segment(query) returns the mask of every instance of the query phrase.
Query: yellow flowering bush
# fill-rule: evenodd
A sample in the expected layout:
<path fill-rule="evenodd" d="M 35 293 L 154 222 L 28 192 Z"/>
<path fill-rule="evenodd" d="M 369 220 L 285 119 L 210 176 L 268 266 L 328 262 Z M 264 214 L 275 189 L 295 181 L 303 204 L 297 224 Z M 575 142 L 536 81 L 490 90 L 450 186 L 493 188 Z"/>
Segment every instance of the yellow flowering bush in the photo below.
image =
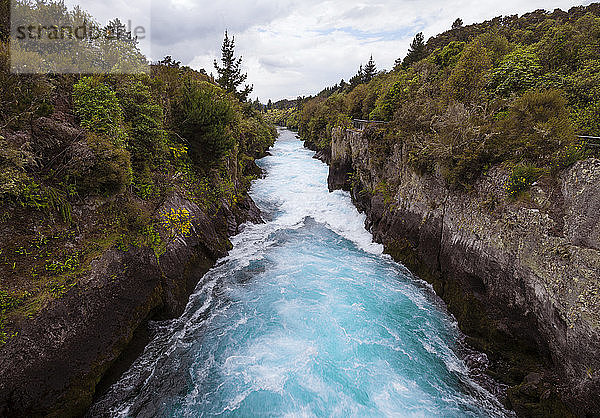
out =
<path fill-rule="evenodd" d="M 175 209 L 173 207 L 170 211 L 161 213 L 160 217 L 162 225 L 167 229 L 171 231 L 173 235 L 180 236 L 189 236 L 191 233 L 191 227 L 192 227 L 190 214 L 188 210 L 184 208 Z"/>
<path fill-rule="evenodd" d="M 521 165 L 514 168 L 505 187 L 507 193 L 510 198 L 516 198 L 521 194 L 529 190 L 535 181 L 543 174 L 543 170 L 531 165 Z"/>
<path fill-rule="evenodd" d="M 177 161 L 186 155 L 187 155 L 188 151 L 188 147 L 183 145 L 179 145 L 177 144 L 175 145 L 170 145 L 169 148 L 173 156 Z"/>

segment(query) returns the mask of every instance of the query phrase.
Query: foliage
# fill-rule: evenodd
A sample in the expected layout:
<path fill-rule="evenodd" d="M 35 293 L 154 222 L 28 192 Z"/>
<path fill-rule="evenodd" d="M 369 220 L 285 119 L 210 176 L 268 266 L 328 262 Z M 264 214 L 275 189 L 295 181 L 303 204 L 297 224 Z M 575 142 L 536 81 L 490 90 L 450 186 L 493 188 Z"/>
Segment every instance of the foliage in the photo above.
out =
<path fill-rule="evenodd" d="M 566 107 L 566 100 L 561 92 L 556 90 L 547 90 L 545 91 L 528 91 L 514 102 L 505 116 L 498 120 L 495 126 L 500 134 L 495 137 L 496 148 L 495 152 L 500 155 L 504 154 L 513 159 L 528 161 L 532 163 L 551 164 L 560 148 L 576 141 L 572 122 Z"/>
<path fill-rule="evenodd" d="M 162 108 L 153 95 L 151 89 L 148 85 L 151 81 L 145 76 L 132 76 L 121 79 L 116 88 L 116 93 L 123 111 L 124 121 L 128 139 L 127 148 L 131 154 L 132 164 L 136 171 L 148 173 L 153 163 L 159 162 L 166 152 L 166 132 L 163 125 L 164 114 Z"/>
<path fill-rule="evenodd" d="M 332 127 L 345 118 L 383 120 L 388 122 L 384 144 L 368 142 L 372 161 L 385 161 L 385 153 L 400 144 L 410 166 L 420 173 L 440 172 L 449 185 L 468 188 L 494 165 L 503 163 L 532 165 L 542 168 L 545 173 L 554 173 L 590 155 L 575 134 L 600 136 L 600 11 L 595 5 L 554 12 L 537 11 L 521 16 L 500 17 L 478 24 L 466 26 L 457 23 L 452 29 L 426 41 L 415 38 L 407 66 L 398 61 L 393 71 L 379 73 L 368 83 L 363 83 L 364 65 L 345 91 L 327 91 L 332 95 L 304 100 L 299 119 L 299 132 L 302 138 L 320 150 L 329 147 Z"/>
<path fill-rule="evenodd" d="M 9 56 L 10 54 L 8 42 L 0 41 L 0 129 L 25 129 L 34 117 L 47 116 L 52 113 L 53 109 L 51 98 L 53 87 L 51 83 L 42 76 L 36 75 L 18 75 L 10 73 L 9 62 Z"/>
<path fill-rule="evenodd" d="M 443 68 L 449 67 L 453 67 L 456 63 L 465 47 L 466 43 L 457 41 L 453 41 L 441 48 L 436 49 L 431 55 L 431 57 L 435 63 L 439 66 Z"/>
<path fill-rule="evenodd" d="M 512 171 L 505 187 L 507 193 L 510 198 L 516 198 L 530 189 L 531 185 L 543 174 L 543 170 L 531 165 L 517 165 Z"/>
<path fill-rule="evenodd" d="M 492 68 L 494 64 L 504 53 L 508 52 L 509 46 L 505 38 L 492 34 L 484 34 L 465 47 L 444 85 L 445 92 L 449 98 L 466 103 L 480 101 L 486 81 L 486 72 Z"/>
<path fill-rule="evenodd" d="M 253 161 L 275 142 L 276 130 L 260 112 L 218 87 L 204 71 L 196 71 L 169 57 L 153 65 L 151 75 L 19 75 L 8 72 L 8 45 L 0 40 L 0 224 L 7 238 L 0 249 L 0 307 L 0 345 L 14 335 L 10 326 L 32 317 L 42 308 L 50 297 L 62 297 L 85 276 L 92 262 L 109 249 L 151 248 L 159 260 L 172 239 L 189 235 L 192 231 L 191 216 L 183 208 L 160 214 L 164 201 L 174 194 L 181 195 L 198 205 L 206 216 L 223 216 L 222 207 L 233 209 L 242 199 L 259 170 Z M 62 13 L 66 10 L 62 2 L 26 2 L 28 7 Z M 228 232 L 226 222 L 214 222 L 216 234 L 224 240 Z M 124 27 L 120 22 L 112 21 L 109 29 L 119 31 Z M 116 56 L 136 49 L 134 45 L 121 51 L 108 51 Z M 26 309 L 20 309 L 22 297 L 27 299 Z"/>
<path fill-rule="evenodd" d="M 91 152 L 91 154 L 85 165 L 82 165 L 72 169 L 69 174 L 70 180 L 77 185 L 81 193 L 106 194 L 111 195 L 123 191 L 124 187 L 130 184 L 132 179 L 132 171 L 130 155 L 128 151 L 116 145 L 105 135 L 91 133 L 87 135 L 86 144 Z"/>
<path fill-rule="evenodd" d="M 222 47 L 222 56 L 221 60 L 222 66 L 220 66 L 215 59 L 214 66 L 219 76 L 216 81 L 224 90 L 235 95 L 241 101 L 245 101 L 254 88 L 252 86 L 246 85 L 242 90 L 238 91 L 239 86 L 247 80 L 247 74 L 242 74 L 241 69 L 242 58 L 235 58 L 235 37 L 229 39 L 227 30 L 225 34 Z"/>
<path fill-rule="evenodd" d="M 264 150 L 269 148 L 274 144 L 277 134 L 276 129 L 267 123 L 261 114 L 255 113 L 248 117 L 242 118 L 237 117 L 234 129 L 234 134 L 238 139 L 240 150 L 246 155 L 256 158 L 261 157 Z"/>
<path fill-rule="evenodd" d="M 116 146 L 121 148 L 125 146 L 126 140 L 126 135 L 123 129 L 123 112 L 116 94 L 109 85 L 103 82 L 97 77 L 85 77 L 73 86 L 73 98 L 75 111 L 79 118 L 81 126 L 87 129 L 91 132 L 107 136 L 112 142 Z"/>
<path fill-rule="evenodd" d="M 409 86 L 414 79 L 408 78 L 414 74 L 401 70 L 400 70 L 392 76 L 388 77 L 387 81 L 387 86 L 382 90 L 382 94 L 376 99 L 375 107 L 369 115 L 369 119 L 378 120 L 390 121 L 399 105 L 406 97 L 410 87 Z M 348 96 L 348 100 L 351 101 L 352 93 Z M 353 114 L 351 110 L 349 105 L 349 110 L 350 114 Z"/>
<path fill-rule="evenodd" d="M 16 72 L 31 73 L 77 74 L 124 73 L 141 73 L 147 70 L 147 61 L 139 50 L 137 40 L 117 18 L 103 27 L 90 15 L 77 6 L 70 10 L 63 1 L 14 1 L 12 24 L 14 28 L 27 27 L 36 22 L 46 25 L 43 29 L 48 31 L 48 40 L 44 36 L 32 42 L 29 37 L 15 37 L 11 42 L 11 63 Z M 80 32 L 71 37 L 71 29 L 83 27 L 90 28 L 83 36 Z"/>
<path fill-rule="evenodd" d="M 426 57 L 426 52 L 424 38 L 423 33 L 419 31 L 415 36 L 413 40 L 410 45 L 409 50 L 406 56 L 402 61 L 402 67 L 406 68 L 415 63 Z"/>
<path fill-rule="evenodd" d="M 278 126 L 283 126 L 289 129 L 294 130 L 298 130 L 299 122 L 299 111 L 293 107 L 288 109 L 272 109 L 266 112 L 265 118 L 271 123 Z"/>
<path fill-rule="evenodd" d="M 542 72 L 542 67 L 539 58 L 532 47 L 524 47 L 520 46 L 505 56 L 498 67 L 491 71 L 488 84 L 488 89 L 491 89 L 497 96 L 508 96 L 513 93 L 521 93 L 526 90 L 533 88 L 537 84 L 538 79 Z"/>
<path fill-rule="evenodd" d="M 331 144 L 331 134 L 334 127 L 342 125 L 348 125 L 348 118 L 344 113 L 344 101 L 342 95 L 336 94 L 325 100 L 317 100 L 309 102 L 305 105 L 300 115 L 299 126 L 299 134 L 305 139 L 319 149 L 325 149 Z"/>
<path fill-rule="evenodd" d="M 184 208 L 177 208 L 179 209 L 172 208 L 170 211 L 161 213 L 160 217 L 162 225 L 174 236 L 183 237 L 189 236 L 192 228 L 190 214 L 188 210 Z"/>
<path fill-rule="evenodd" d="M 190 157 L 194 163 L 200 165 L 214 162 L 222 157 L 235 146 L 235 138 L 230 134 L 231 128 L 235 115 L 233 106 L 221 90 L 205 82 L 199 82 L 188 80 L 181 86 L 181 95 L 174 104 L 175 125 L 177 133 L 188 142 Z"/>

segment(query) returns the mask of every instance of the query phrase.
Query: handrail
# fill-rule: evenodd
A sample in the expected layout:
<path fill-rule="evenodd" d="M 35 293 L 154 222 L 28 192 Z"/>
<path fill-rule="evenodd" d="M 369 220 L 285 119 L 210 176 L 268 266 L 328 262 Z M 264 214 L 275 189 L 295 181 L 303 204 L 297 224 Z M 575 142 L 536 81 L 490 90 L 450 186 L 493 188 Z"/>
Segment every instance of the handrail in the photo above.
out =
<path fill-rule="evenodd" d="M 364 130 L 364 125 L 371 124 L 386 124 L 390 123 L 385 121 L 371 120 L 353 119 L 353 127 L 359 130 Z M 577 138 L 591 140 L 595 143 L 587 143 L 588 146 L 596 147 L 600 147 L 600 137 L 592 136 L 581 135 L 577 135 Z M 598 143 L 595 142 L 598 141 Z"/>
<path fill-rule="evenodd" d="M 600 137 L 590 136 L 586 136 L 578 135 L 577 137 L 581 139 L 585 139 L 587 143 L 586 144 L 587 147 L 600 148 Z"/>
<path fill-rule="evenodd" d="M 386 124 L 390 122 L 375 120 L 369 120 L 353 119 L 354 122 L 369 123 L 377 123 Z"/>
<path fill-rule="evenodd" d="M 366 124 L 367 125 L 379 125 L 388 124 L 388 122 L 382 121 L 373 120 L 369 120 L 353 119 L 353 127 L 358 130 L 360 131 L 364 130 Z"/>

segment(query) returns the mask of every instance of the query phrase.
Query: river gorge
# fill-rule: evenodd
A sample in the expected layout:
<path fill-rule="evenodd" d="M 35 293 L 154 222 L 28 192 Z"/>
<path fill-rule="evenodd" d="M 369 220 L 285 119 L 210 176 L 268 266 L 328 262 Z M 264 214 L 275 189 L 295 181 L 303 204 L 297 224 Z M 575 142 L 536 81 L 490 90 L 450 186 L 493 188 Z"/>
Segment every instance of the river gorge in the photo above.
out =
<path fill-rule="evenodd" d="M 455 321 L 429 286 L 382 252 L 383 247 L 372 242 L 372 237 L 364 228 L 365 217 L 357 212 L 347 192 L 327 190 L 328 167 L 314 158 L 291 131 L 283 130 L 270 155 L 258 161 L 266 176 L 254 183 L 250 193 L 266 219 L 266 224 L 249 224 L 232 240 L 235 248 L 201 279 L 183 315 L 175 320 L 150 323 L 153 337 L 143 354 L 110 390 L 90 408 L 89 416 L 203 416 L 219 414 L 227 416 L 269 415 L 282 416 L 376 416 L 391 415 L 414 416 L 504 416 L 508 415 L 496 398 L 474 380 L 464 360 L 466 355 L 477 356 L 464 345 Z"/>

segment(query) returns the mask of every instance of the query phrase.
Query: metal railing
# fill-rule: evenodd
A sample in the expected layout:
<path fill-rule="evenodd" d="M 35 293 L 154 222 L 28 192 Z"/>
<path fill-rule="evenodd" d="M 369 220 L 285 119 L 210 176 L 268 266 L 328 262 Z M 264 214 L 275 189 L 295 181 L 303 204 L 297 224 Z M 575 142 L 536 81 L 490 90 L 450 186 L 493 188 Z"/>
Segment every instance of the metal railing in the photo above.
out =
<path fill-rule="evenodd" d="M 389 122 L 374 120 L 369 120 L 353 119 L 352 123 L 355 130 L 362 131 L 368 126 L 384 125 L 389 123 Z M 581 135 L 577 135 L 577 138 L 584 139 L 586 143 L 584 146 L 596 149 L 600 149 L 600 137 L 592 136 Z"/>
<path fill-rule="evenodd" d="M 353 122 L 353 127 L 355 130 L 362 131 L 368 126 L 384 125 L 388 123 L 388 122 L 383 121 L 371 120 L 366 120 L 354 119 Z"/>
<path fill-rule="evenodd" d="M 577 135 L 578 138 L 586 140 L 586 147 L 588 147 L 596 149 L 600 148 L 600 137 L 589 136 L 585 136 Z"/>

